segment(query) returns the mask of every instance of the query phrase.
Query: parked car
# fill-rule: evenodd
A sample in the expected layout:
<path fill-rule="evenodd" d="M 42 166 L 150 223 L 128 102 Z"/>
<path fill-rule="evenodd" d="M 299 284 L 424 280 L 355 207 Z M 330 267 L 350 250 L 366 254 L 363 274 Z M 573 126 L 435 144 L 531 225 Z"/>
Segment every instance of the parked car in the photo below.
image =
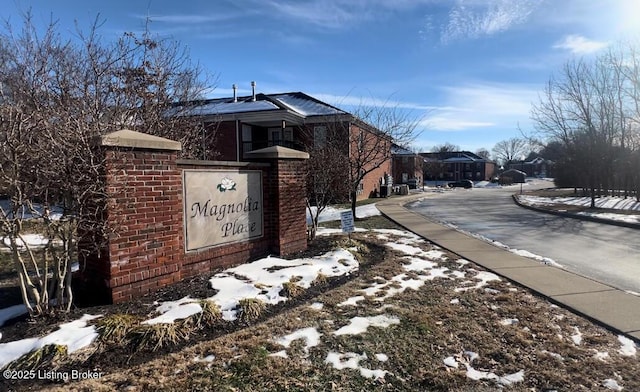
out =
<path fill-rule="evenodd" d="M 448 186 L 452 188 L 459 187 L 461 187 L 467 189 L 473 188 L 473 182 L 470 180 L 469 180 L 463 179 L 465 180 L 461 180 L 449 183 Z"/>
<path fill-rule="evenodd" d="M 419 183 L 418 179 L 409 179 L 406 184 L 409 186 L 409 189 L 417 189 L 418 187 L 418 183 Z"/>

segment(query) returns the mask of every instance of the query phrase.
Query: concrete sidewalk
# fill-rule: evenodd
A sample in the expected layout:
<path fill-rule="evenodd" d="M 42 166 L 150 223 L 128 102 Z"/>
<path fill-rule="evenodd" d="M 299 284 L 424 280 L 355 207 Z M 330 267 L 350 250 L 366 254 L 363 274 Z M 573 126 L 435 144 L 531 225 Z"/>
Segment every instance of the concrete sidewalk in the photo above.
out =
<path fill-rule="evenodd" d="M 432 221 L 403 207 L 407 203 L 425 197 L 423 195 L 389 199 L 375 204 L 381 213 L 398 224 L 443 248 L 448 250 L 493 272 L 549 298 L 553 302 L 565 307 L 613 330 L 627 335 L 640 343 L 640 297 L 633 295 L 612 287 L 559 268 L 545 265 L 537 261 L 520 256 Z"/>

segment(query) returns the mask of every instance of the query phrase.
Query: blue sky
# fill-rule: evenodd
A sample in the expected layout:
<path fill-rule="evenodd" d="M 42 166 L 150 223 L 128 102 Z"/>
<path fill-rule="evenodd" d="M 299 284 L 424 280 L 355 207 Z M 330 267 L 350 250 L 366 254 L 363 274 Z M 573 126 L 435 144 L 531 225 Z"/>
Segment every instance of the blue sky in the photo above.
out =
<path fill-rule="evenodd" d="M 5 0 L 2 16 L 17 24 L 20 12 L 31 9 L 36 23 L 44 25 L 52 18 L 58 20 L 62 31 L 74 32 L 74 19 L 83 27 L 89 26 L 98 14 L 106 20 L 100 31 L 105 38 L 116 37 L 126 31 L 141 31 L 147 16 L 151 21 L 151 31 L 161 36 L 173 38 L 189 49 L 192 57 L 219 78 L 211 97 L 230 96 L 232 83 L 238 85 L 240 94 L 250 94 L 250 81 L 255 80 L 258 93 L 301 91 L 347 110 L 364 101 L 378 100 L 424 118 L 419 127 L 423 132 L 414 144 L 422 150 L 448 142 L 472 151 L 482 148 L 491 149 L 496 142 L 519 135 L 518 126 L 525 131 L 531 130 L 530 109 L 552 74 L 571 58 L 594 56 L 616 42 L 640 37 L 640 0 L 182 0 L 117 0 L 99 1 L 77 0 Z"/>

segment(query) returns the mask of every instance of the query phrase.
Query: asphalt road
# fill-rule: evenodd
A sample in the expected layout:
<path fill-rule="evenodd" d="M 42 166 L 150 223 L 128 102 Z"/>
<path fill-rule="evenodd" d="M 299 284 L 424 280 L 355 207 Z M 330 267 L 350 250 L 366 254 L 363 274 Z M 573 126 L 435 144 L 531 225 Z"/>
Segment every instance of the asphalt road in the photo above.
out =
<path fill-rule="evenodd" d="M 507 188 L 477 188 L 470 190 L 458 189 L 441 193 L 431 194 L 420 201 L 410 204 L 408 208 L 435 221 L 453 224 L 459 229 L 469 233 L 474 233 L 506 245 L 512 249 L 525 250 L 537 255 L 550 258 L 568 270 L 623 290 L 640 293 L 640 230 L 567 218 L 536 212 L 519 207 L 512 201 L 511 195 L 519 191 L 518 185 Z M 550 183 L 539 181 L 526 185 L 525 189 L 550 187 Z"/>

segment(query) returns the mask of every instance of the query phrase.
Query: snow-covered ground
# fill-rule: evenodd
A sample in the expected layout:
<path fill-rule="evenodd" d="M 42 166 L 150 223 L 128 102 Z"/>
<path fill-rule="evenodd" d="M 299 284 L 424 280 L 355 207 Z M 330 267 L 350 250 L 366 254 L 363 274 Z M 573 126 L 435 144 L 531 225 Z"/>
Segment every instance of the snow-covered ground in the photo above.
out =
<path fill-rule="evenodd" d="M 533 206 L 547 206 L 560 204 L 587 207 L 591 205 L 591 197 L 543 197 L 528 195 L 520 195 L 519 199 L 522 204 Z M 597 208 L 616 210 L 636 211 L 640 212 L 640 203 L 635 198 L 611 197 L 600 197 L 595 200 L 595 204 Z M 620 214 L 609 212 L 606 213 L 585 211 L 577 214 L 603 219 L 633 223 L 640 223 L 640 214 Z"/>
<path fill-rule="evenodd" d="M 144 322 L 148 324 L 171 323 L 201 312 L 200 300 L 211 301 L 221 307 L 224 320 L 233 320 L 238 316 L 239 304 L 242 299 L 255 298 L 272 305 L 289 299 L 282 294 L 285 282 L 294 282 L 305 289 L 319 276 L 339 276 L 353 273 L 359 270 L 359 263 L 352 253 L 354 249 L 337 249 L 316 257 L 286 260 L 275 257 L 267 257 L 226 270 L 211 277 L 209 284 L 218 291 L 213 297 L 202 299 L 187 298 L 155 304 L 155 314 Z M 402 254 L 402 272 L 388 279 L 377 277 L 374 282 L 360 289 L 359 295 L 344 300 L 338 307 L 358 307 L 360 301 L 370 298 L 381 303 L 408 290 L 415 290 L 438 279 L 454 281 L 453 293 L 462 293 L 472 290 L 493 290 L 486 287 L 490 282 L 502 280 L 496 274 L 471 268 L 468 261 L 461 259 L 452 264 L 443 251 L 433 246 L 427 252 L 421 248 L 427 242 L 414 234 L 406 231 L 377 229 L 369 231 L 360 229 L 365 235 L 374 236 L 388 247 Z M 303 340 L 306 355 L 311 348 L 326 351 L 325 362 L 336 369 L 355 369 L 362 377 L 384 379 L 388 372 L 383 366 L 393 359 L 383 352 L 374 353 L 377 368 L 366 368 L 360 364 L 367 359 L 367 353 L 341 352 L 339 347 L 333 347 L 315 327 L 305 327 L 271 339 L 284 349 L 270 355 L 284 359 L 290 358 L 287 350 L 295 340 Z M 79 319 L 59 326 L 58 330 L 46 336 L 0 343 L 0 368 L 30 351 L 53 343 L 67 346 L 70 353 L 91 345 L 97 337 L 95 327 L 87 323 L 101 315 L 86 315 Z M 466 347 L 464 352 L 441 359 L 446 368 L 457 369 L 463 366 L 467 377 L 474 380 L 492 380 L 501 385 L 506 386 L 524 381 L 527 375 L 524 369 L 513 373 L 489 372 L 477 370 L 471 365 L 480 355 L 474 352 L 472 347 Z M 376 314 L 363 314 L 350 320 L 348 324 L 329 332 L 323 331 L 327 335 L 355 336 L 366 333 L 371 328 L 391 328 L 400 321 L 390 307 L 383 306 L 375 310 Z M 635 343 L 623 336 L 619 336 L 620 346 L 619 351 L 622 355 L 635 356 L 637 351 Z M 374 205 L 367 205 L 358 212 L 359 216 L 379 215 Z M 17 312 L 17 308 L 0 309 L 0 323 Z M 518 317 L 495 322 L 504 326 L 518 326 Z M 579 345 L 580 331 L 576 330 L 574 335 L 563 338 Z M 339 210 L 329 210 L 323 220 L 329 220 L 339 215 Z M 323 303 L 312 303 L 310 309 L 323 309 Z M 614 386 L 614 379 L 602 380 L 603 385 Z M 208 358 L 202 361 L 213 361 L 216 357 Z M 450 302 L 454 305 L 460 303 L 454 299 Z"/>
<path fill-rule="evenodd" d="M 343 211 L 347 211 L 350 209 L 337 209 L 331 206 L 327 206 L 321 213 L 318 219 L 319 222 L 324 222 L 341 220 L 340 215 Z M 359 218 L 363 218 L 378 215 L 380 215 L 380 211 L 375 207 L 375 204 L 369 204 L 365 205 L 356 207 L 356 216 Z M 311 216 L 307 208 L 307 223 L 311 224 Z M 315 215 L 316 207 L 310 207 Z"/>

